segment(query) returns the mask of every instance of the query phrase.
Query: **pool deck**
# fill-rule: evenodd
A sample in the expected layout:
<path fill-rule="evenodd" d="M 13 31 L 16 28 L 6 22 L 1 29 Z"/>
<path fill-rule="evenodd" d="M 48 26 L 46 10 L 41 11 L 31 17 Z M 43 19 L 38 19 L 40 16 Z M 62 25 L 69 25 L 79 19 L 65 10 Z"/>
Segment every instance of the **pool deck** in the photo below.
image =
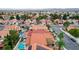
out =
<path fill-rule="evenodd" d="M 21 40 L 21 37 L 18 42 L 14 48 L 12 49 L 14 50 L 18 50 L 18 46 Z"/>

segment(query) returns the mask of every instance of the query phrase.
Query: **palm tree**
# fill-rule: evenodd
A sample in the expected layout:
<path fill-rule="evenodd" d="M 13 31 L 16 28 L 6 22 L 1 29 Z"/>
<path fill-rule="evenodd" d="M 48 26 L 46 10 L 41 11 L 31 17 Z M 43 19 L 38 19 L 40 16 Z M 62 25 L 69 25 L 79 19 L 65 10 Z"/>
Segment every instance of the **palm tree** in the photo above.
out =
<path fill-rule="evenodd" d="M 9 35 L 7 35 L 4 40 L 4 45 L 3 49 L 10 50 L 13 48 L 12 41 L 13 40 L 11 40 Z"/>
<path fill-rule="evenodd" d="M 58 36 L 60 39 L 63 39 L 64 35 L 62 31 Z"/>
<path fill-rule="evenodd" d="M 63 24 L 66 30 L 67 30 L 67 28 L 70 24 L 70 22 L 66 21 L 68 22 L 66 22 Z"/>
<path fill-rule="evenodd" d="M 58 50 L 61 50 L 63 48 L 64 44 L 63 40 L 61 39 L 57 42 L 59 47 Z"/>
<path fill-rule="evenodd" d="M 58 36 L 59 38 L 59 40 L 57 41 L 59 48 L 57 49 L 61 50 L 64 45 L 63 39 L 64 35 L 62 31 Z"/>
<path fill-rule="evenodd" d="M 17 42 L 18 42 L 19 38 L 19 34 L 17 33 L 18 32 L 14 30 L 10 30 L 9 33 L 10 34 L 4 37 L 4 45 L 3 49 L 7 49 L 5 50 L 11 49 L 9 50 L 13 49 Z"/>

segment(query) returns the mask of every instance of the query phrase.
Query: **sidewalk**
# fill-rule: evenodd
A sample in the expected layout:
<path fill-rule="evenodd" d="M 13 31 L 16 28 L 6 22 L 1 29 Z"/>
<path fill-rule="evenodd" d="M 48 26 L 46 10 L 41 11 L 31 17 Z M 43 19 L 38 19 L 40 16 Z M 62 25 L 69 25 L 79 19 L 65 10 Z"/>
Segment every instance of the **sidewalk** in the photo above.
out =
<path fill-rule="evenodd" d="M 63 32 L 69 37 L 76 41 L 77 44 L 79 44 L 79 38 L 76 38 L 67 32 L 60 28 L 61 31 Z"/>

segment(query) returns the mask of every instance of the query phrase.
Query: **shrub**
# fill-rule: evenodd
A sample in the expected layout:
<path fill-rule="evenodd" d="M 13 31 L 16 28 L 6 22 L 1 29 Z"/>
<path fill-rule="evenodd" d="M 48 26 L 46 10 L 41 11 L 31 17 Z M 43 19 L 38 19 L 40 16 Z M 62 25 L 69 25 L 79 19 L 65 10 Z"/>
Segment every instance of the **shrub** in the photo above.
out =
<path fill-rule="evenodd" d="M 79 29 L 72 29 L 68 31 L 72 36 L 73 34 L 73 36 L 78 38 L 79 36 Z"/>

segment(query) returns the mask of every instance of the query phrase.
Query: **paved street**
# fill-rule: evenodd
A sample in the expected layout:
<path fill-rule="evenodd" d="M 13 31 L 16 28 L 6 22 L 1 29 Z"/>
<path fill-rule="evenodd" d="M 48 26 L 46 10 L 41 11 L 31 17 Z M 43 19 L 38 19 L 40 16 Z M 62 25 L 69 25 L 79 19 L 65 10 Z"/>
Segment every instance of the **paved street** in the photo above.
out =
<path fill-rule="evenodd" d="M 53 24 L 52 28 L 58 35 L 61 31 L 60 30 L 60 28 L 64 28 L 62 27 L 64 26 L 54 25 Z"/>
<path fill-rule="evenodd" d="M 75 43 L 77 42 L 75 42 L 69 38 L 65 33 L 64 36 L 65 48 L 67 48 L 69 50 L 79 50 L 79 45 L 77 44 Z"/>
<path fill-rule="evenodd" d="M 72 40 L 65 34 L 64 35 L 65 48 L 69 50 L 79 50 L 79 45 L 77 44 Z M 52 26 L 54 31 L 58 34 L 61 32 L 59 28 L 63 28 L 63 26 L 54 25 Z"/>

